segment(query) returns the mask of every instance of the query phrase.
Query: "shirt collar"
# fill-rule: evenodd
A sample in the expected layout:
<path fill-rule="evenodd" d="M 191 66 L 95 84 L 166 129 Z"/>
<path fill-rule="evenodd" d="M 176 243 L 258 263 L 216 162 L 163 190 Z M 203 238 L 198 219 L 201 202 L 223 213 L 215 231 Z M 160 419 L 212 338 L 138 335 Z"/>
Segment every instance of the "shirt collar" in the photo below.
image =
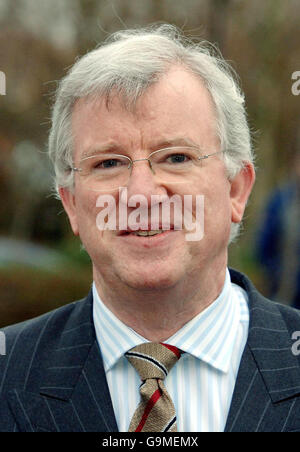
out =
<path fill-rule="evenodd" d="M 109 371 L 126 352 L 132 348 L 148 341 L 120 320 L 108 309 L 99 296 L 95 284 L 93 282 L 93 317 L 97 340 L 102 354 L 105 372 Z"/>
<path fill-rule="evenodd" d="M 223 372 L 228 372 L 240 320 L 240 311 L 239 304 L 235 298 L 228 269 L 227 268 L 225 282 L 222 291 L 216 300 L 203 311 L 187 323 L 165 342 L 175 346 L 185 352 Z M 102 353 L 105 371 L 109 371 L 124 354 L 133 347 L 148 341 L 122 322 L 104 305 L 97 292 L 95 284 L 93 284 L 93 315 L 97 339 Z"/>

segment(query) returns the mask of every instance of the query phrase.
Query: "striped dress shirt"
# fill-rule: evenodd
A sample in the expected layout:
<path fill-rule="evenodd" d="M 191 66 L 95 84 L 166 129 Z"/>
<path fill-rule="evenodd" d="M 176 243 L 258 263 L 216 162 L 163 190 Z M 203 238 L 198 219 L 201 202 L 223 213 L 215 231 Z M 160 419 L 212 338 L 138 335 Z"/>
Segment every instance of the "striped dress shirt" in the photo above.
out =
<path fill-rule="evenodd" d="M 165 342 L 177 347 L 185 352 L 169 373 L 165 380 L 165 385 L 174 403 L 177 416 L 177 428 L 179 432 L 223 432 L 225 427 L 241 358 L 247 340 L 249 321 L 248 299 L 246 292 L 238 285 L 231 283 L 229 272 L 227 268 L 224 286 L 218 298 L 208 307 L 186 324 Z M 141 382 L 137 372 L 124 355 L 131 348 L 148 341 L 118 319 L 102 302 L 93 283 L 93 316 L 97 339 L 102 355 L 108 384 L 118 427 L 120 432 L 127 432 L 131 418 L 140 401 L 139 388 Z"/>

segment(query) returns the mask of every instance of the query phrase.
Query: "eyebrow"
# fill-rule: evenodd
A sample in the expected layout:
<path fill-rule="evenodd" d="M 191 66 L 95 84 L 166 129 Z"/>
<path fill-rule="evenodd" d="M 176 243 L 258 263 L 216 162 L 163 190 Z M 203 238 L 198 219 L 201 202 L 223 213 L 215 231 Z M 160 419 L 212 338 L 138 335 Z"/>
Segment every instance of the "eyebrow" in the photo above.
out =
<path fill-rule="evenodd" d="M 156 150 L 156 149 L 160 149 L 170 147 L 182 146 L 197 147 L 202 147 L 189 138 L 185 137 L 174 137 L 176 138 L 172 138 L 161 140 L 158 142 L 153 146 L 150 147 Z"/>
<path fill-rule="evenodd" d="M 174 138 L 169 138 L 158 141 L 149 147 L 149 150 L 152 151 L 171 147 L 184 146 L 194 147 L 201 148 L 201 146 L 190 139 L 186 137 L 176 137 Z M 100 144 L 89 148 L 81 154 L 81 159 L 85 158 L 107 152 L 107 153 L 111 153 L 120 154 L 124 153 L 124 147 L 116 143 L 112 142 L 107 142 L 109 143 Z"/>
<path fill-rule="evenodd" d="M 121 146 L 116 143 L 107 143 L 103 144 L 90 147 L 85 151 L 81 154 L 81 159 L 103 153 L 107 152 L 110 153 L 114 153 L 119 154 L 117 153 L 122 153 L 123 149 Z"/>

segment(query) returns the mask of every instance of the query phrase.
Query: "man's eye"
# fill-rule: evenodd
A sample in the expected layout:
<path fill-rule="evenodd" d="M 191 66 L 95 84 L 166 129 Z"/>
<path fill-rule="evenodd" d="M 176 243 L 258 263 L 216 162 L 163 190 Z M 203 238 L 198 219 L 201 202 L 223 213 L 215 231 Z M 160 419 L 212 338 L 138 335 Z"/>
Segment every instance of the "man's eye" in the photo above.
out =
<path fill-rule="evenodd" d="M 191 159 L 185 154 L 173 154 L 166 159 L 168 163 L 175 164 L 185 163 L 189 161 Z"/>
<path fill-rule="evenodd" d="M 107 169 L 114 168 L 118 167 L 122 165 L 122 163 L 120 160 L 114 159 L 109 159 L 105 160 L 100 160 L 94 163 L 94 169 L 99 169 L 99 170 L 103 169 Z"/>

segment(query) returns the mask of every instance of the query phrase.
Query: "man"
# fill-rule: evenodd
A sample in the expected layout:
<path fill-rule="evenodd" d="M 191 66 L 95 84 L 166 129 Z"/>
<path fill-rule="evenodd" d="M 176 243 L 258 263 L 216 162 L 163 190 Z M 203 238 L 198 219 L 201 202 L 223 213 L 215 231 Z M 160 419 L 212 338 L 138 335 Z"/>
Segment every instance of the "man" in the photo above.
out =
<path fill-rule="evenodd" d="M 227 249 L 237 230 L 255 179 L 249 132 L 246 120 L 243 97 L 224 61 L 210 53 L 207 47 L 186 42 L 174 27 L 166 25 L 150 29 L 119 32 L 110 40 L 78 61 L 60 84 L 54 107 L 49 149 L 56 171 L 56 186 L 74 233 L 79 236 L 93 263 L 93 287 L 87 298 L 35 319 L 5 329 L 7 354 L 0 360 L 0 425 L 2 431 L 179 431 L 299 431 L 300 373 L 295 332 L 300 330 L 300 317 L 297 311 L 278 305 L 263 298 L 244 275 L 227 268 Z M 169 199 L 182 200 L 183 209 L 163 210 Z M 200 234 L 191 237 L 191 222 L 185 221 L 189 214 Z"/>

